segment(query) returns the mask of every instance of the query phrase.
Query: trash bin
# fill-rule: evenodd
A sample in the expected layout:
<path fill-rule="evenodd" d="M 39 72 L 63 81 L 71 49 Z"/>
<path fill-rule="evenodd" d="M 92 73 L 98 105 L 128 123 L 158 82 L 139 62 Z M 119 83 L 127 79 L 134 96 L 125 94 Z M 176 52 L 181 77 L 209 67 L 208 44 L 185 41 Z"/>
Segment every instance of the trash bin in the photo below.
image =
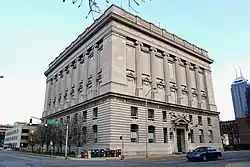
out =
<path fill-rule="evenodd" d="M 111 156 L 110 153 L 110 149 L 108 148 L 107 147 L 105 151 L 106 153 L 106 157 L 110 157 Z"/>
<path fill-rule="evenodd" d="M 92 152 L 90 151 L 88 151 L 88 158 L 91 158 Z"/>
<path fill-rule="evenodd" d="M 85 151 L 84 154 L 84 158 L 88 158 L 88 151 Z"/>

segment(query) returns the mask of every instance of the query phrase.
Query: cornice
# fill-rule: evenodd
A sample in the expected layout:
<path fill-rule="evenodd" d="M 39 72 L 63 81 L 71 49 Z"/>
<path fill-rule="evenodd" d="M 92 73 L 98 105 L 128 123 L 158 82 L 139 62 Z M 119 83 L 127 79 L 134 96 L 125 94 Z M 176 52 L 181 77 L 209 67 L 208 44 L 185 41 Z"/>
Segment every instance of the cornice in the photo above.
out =
<path fill-rule="evenodd" d="M 213 60 L 209 58 L 206 51 L 182 39 L 175 35 L 170 33 L 165 30 L 158 27 L 153 24 L 146 21 L 137 16 L 134 15 L 115 5 L 111 5 L 92 25 L 85 29 L 85 31 L 77 37 L 77 39 L 72 42 L 64 51 L 49 64 L 49 69 L 44 73 L 46 77 L 51 72 L 70 55 L 73 53 L 84 43 L 108 23 L 112 20 L 115 20 L 129 26 L 130 27 L 140 31 L 166 43 L 186 52 L 187 52 L 200 59 L 211 64 L 213 63 Z M 142 25 L 138 22 L 143 22 L 148 24 L 149 26 Z"/>
<path fill-rule="evenodd" d="M 132 96 L 121 94 L 109 92 L 107 93 L 102 95 L 86 101 L 73 106 L 55 113 L 49 115 L 42 118 L 42 120 L 51 119 L 59 117 L 62 115 L 66 115 L 81 111 L 87 108 L 89 108 L 93 106 L 97 106 L 95 104 L 104 99 L 108 99 L 106 98 L 113 99 L 121 99 L 123 100 L 137 102 L 134 104 L 144 106 L 145 100 L 145 98 Z M 160 106 L 156 108 L 171 110 L 176 109 L 179 111 L 189 113 L 201 114 L 218 115 L 221 113 L 217 112 L 201 109 L 196 108 L 192 107 L 183 106 L 175 104 L 167 103 L 165 102 L 148 99 L 147 98 L 148 106 Z"/>

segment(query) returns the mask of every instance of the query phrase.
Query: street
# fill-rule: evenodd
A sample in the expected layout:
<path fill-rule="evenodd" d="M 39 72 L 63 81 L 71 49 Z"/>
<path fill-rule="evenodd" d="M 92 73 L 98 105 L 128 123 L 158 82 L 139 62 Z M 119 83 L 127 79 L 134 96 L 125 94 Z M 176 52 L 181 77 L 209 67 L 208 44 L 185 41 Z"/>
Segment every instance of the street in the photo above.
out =
<path fill-rule="evenodd" d="M 245 167 L 250 166 L 250 151 L 234 152 L 228 152 L 223 154 L 223 158 L 217 161 L 197 162 L 189 162 L 184 158 L 179 158 L 157 159 L 141 159 L 119 160 L 67 160 L 47 157 L 43 157 L 30 155 L 20 154 L 19 152 L 5 151 L 0 151 L 0 167 L 83 167 L 81 166 L 90 167 L 105 167 L 116 166 L 123 167 L 121 166 L 134 167 L 149 167 L 153 166 L 158 167 L 196 167 L 200 166 L 205 167 Z"/>

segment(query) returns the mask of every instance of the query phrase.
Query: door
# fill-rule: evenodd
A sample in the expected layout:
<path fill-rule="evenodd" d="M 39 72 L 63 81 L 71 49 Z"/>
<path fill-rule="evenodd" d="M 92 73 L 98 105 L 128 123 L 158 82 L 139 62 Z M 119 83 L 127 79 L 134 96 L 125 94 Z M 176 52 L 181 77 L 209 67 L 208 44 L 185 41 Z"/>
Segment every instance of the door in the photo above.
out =
<path fill-rule="evenodd" d="M 181 130 L 179 129 L 177 129 L 177 146 L 178 152 L 182 152 L 182 147 L 181 134 Z"/>

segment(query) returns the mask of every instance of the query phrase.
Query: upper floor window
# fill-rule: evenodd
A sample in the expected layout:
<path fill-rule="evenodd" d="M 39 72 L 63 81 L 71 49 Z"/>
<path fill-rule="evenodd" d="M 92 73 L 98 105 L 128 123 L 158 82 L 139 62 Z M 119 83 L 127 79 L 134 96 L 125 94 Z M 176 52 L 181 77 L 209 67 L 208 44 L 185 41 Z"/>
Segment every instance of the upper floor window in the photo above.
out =
<path fill-rule="evenodd" d="M 162 114 L 163 122 L 166 122 L 167 120 L 167 112 L 166 111 L 162 111 Z"/>
<path fill-rule="evenodd" d="M 211 126 L 212 125 L 211 121 L 211 117 L 210 119 L 208 116 L 207 121 L 208 126 Z"/>
<path fill-rule="evenodd" d="M 137 118 L 138 116 L 138 108 L 133 106 L 131 106 L 131 118 Z"/>
<path fill-rule="evenodd" d="M 201 125 L 202 125 L 202 117 L 200 116 L 198 116 L 198 124 Z"/>
<path fill-rule="evenodd" d="M 96 107 L 94 108 L 93 109 L 93 119 L 97 119 L 98 117 L 98 108 Z"/>
<path fill-rule="evenodd" d="M 148 120 L 154 120 L 154 110 L 152 109 L 148 109 Z"/>
<path fill-rule="evenodd" d="M 193 121 L 193 116 L 191 115 L 189 115 L 189 121 L 192 125 Z"/>

